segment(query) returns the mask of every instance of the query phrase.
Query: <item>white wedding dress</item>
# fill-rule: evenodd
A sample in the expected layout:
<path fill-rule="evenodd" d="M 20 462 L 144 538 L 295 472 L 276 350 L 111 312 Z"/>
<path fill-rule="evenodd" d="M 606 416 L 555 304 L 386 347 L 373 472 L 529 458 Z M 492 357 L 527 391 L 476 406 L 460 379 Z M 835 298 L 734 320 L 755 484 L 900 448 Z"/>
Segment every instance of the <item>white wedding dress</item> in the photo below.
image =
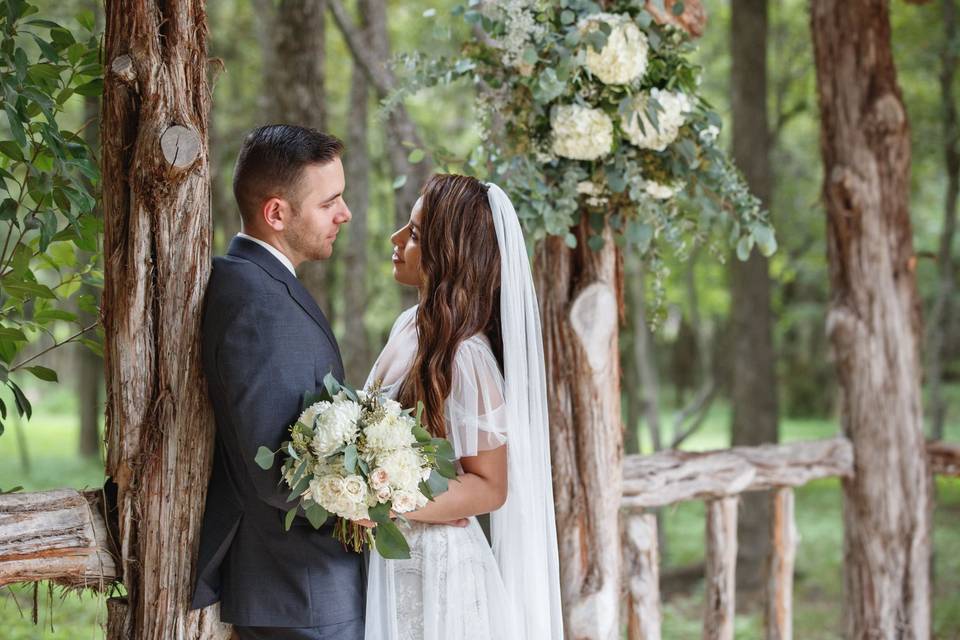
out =
<path fill-rule="evenodd" d="M 449 639 L 468 640 L 513 640 L 518 638 L 518 627 L 510 617 L 511 608 L 501 575 L 491 548 L 476 518 L 470 518 L 466 528 L 411 522 L 409 527 L 400 526 L 411 548 L 411 559 L 388 561 L 372 557 L 369 577 L 368 600 L 383 604 L 393 601 L 382 621 L 388 628 L 379 628 L 368 615 L 367 637 L 403 640 Z M 506 443 L 503 379 L 487 338 L 477 334 L 461 344 L 454 359 L 451 393 L 446 404 L 446 429 L 458 459 L 502 446 Z M 395 323 L 386 346 L 376 362 L 365 387 L 380 379 L 386 394 L 394 399 L 416 353 L 415 307 L 404 312 Z"/>
<path fill-rule="evenodd" d="M 445 404 L 446 430 L 458 458 L 474 456 L 479 452 L 507 445 L 508 494 L 504 505 L 490 515 L 491 542 L 487 540 L 474 517 L 466 528 L 415 523 L 403 530 L 412 552 L 408 560 L 385 560 L 375 552 L 370 554 L 366 610 L 366 640 L 563 640 L 558 558 L 550 464 L 548 416 L 543 351 L 539 312 L 526 247 L 516 212 L 507 195 L 498 186 L 488 183 L 488 196 L 500 254 L 500 326 L 503 345 L 503 368 L 502 372 L 485 335 L 474 335 L 460 343 L 453 361 L 452 386 Z M 379 379 L 388 395 L 395 396 L 415 357 L 418 346 L 415 306 L 398 317 L 387 343 L 369 375 L 366 387 Z"/>

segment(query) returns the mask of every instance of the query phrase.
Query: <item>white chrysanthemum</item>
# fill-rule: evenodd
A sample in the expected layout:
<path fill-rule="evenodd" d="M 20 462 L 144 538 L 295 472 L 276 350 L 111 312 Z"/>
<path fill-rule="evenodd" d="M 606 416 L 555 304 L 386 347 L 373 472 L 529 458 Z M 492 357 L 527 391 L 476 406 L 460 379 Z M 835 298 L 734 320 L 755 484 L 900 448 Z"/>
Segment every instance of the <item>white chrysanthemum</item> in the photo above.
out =
<path fill-rule="evenodd" d="M 646 72 L 648 63 L 649 47 L 646 37 L 629 16 L 622 14 L 599 13 L 584 18 L 579 24 L 581 32 L 588 33 L 599 28 L 601 22 L 610 25 L 611 31 L 603 48 L 598 53 L 590 44 L 586 45 L 585 67 L 605 84 L 628 84 L 642 77 Z"/>
<path fill-rule="evenodd" d="M 422 456 L 415 450 L 406 448 L 393 451 L 378 459 L 378 466 L 386 472 L 390 486 L 396 489 L 415 492 L 421 479 L 423 462 Z"/>
<path fill-rule="evenodd" d="M 403 409 L 402 405 L 398 402 L 390 398 L 384 398 L 382 405 L 388 415 L 397 416 L 401 416 L 403 413 Z"/>
<path fill-rule="evenodd" d="M 397 416 L 389 413 L 376 423 L 366 427 L 364 431 L 367 451 L 376 452 L 389 451 L 409 446 L 416 442 L 411 430 L 413 422 L 404 416 Z"/>
<path fill-rule="evenodd" d="M 315 455 L 322 457 L 328 455 L 343 445 L 353 441 L 357 435 L 358 429 L 357 422 L 360 416 L 360 406 L 350 401 L 338 401 L 325 407 L 317 416 L 315 421 L 316 427 L 312 445 Z"/>
<path fill-rule="evenodd" d="M 646 182 L 644 189 L 646 193 L 654 199 L 665 200 L 674 196 L 677 190 L 671 186 L 651 181 Z"/>
<path fill-rule="evenodd" d="M 577 105 L 563 105 L 555 108 L 552 115 L 553 145 L 553 152 L 559 156 L 579 160 L 594 160 L 603 156 L 610 152 L 613 142 L 613 123 L 603 110 L 587 108 Z"/>
<path fill-rule="evenodd" d="M 312 429 L 314 426 L 314 421 L 317 416 L 322 413 L 331 406 L 331 403 L 326 401 L 321 401 L 307 407 L 301 414 L 298 419 L 299 422 Z"/>
<path fill-rule="evenodd" d="M 657 120 L 658 126 L 654 126 L 645 113 L 649 96 L 638 95 L 633 102 L 633 111 L 622 123 L 622 128 L 630 142 L 641 148 L 662 151 L 677 138 L 680 127 L 684 124 L 686 115 L 692 109 L 689 99 L 684 93 L 666 91 L 655 88 L 648 94 L 662 106 L 657 112 Z"/>

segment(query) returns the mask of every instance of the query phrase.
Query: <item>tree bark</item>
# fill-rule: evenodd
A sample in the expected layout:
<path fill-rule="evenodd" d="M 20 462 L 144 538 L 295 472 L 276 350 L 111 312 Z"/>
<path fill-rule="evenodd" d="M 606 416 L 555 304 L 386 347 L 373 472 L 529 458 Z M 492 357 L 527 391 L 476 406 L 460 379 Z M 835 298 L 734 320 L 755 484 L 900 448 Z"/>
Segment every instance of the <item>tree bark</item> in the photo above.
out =
<path fill-rule="evenodd" d="M 754 445 L 778 441 L 778 413 L 775 353 L 772 336 L 771 287 L 768 260 L 755 249 L 746 262 L 733 258 L 730 262 L 732 357 L 731 395 L 733 412 L 731 433 L 733 446 Z M 767 0 L 734 0 L 732 4 L 730 43 L 732 56 L 731 82 L 732 86 L 733 159 L 742 171 L 752 191 L 768 207 L 772 188 L 770 164 L 770 138 L 767 113 Z M 744 495 L 738 522 L 739 558 L 737 575 L 738 591 L 758 589 L 765 583 L 765 569 L 770 551 L 769 523 L 771 518 L 769 496 L 763 492 Z"/>
<path fill-rule="evenodd" d="M 367 255 L 366 251 L 368 222 L 369 192 L 368 107 L 369 93 L 367 77 L 358 63 L 354 61 L 352 66 L 347 138 L 345 158 L 345 169 L 352 219 L 348 226 L 349 242 L 346 256 L 343 293 L 344 299 L 344 316 L 353 320 L 344 335 L 343 346 L 347 379 L 360 381 L 364 380 L 372 363 L 369 340 L 363 320 L 367 294 Z M 375 0 L 359 0 L 359 22 L 360 36 L 364 41 L 370 42 L 367 19 Z"/>
<path fill-rule="evenodd" d="M 928 363 L 927 369 L 930 398 L 931 426 L 931 438 L 941 440 L 944 436 L 947 403 L 943 395 L 942 384 L 946 344 L 950 344 L 950 336 L 955 267 L 952 246 L 957 227 L 958 194 L 960 190 L 960 125 L 955 96 L 953 89 L 958 59 L 958 38 L 957 9 L 955 0 L 941 0 L 942 16 L 944 27 L 944 43 L 941 55 L 940 87 L 943 114 L 944 152 L 947 177 L 943 225 L 937 257 L 938 275 L 938 290 L 928 323 L 928 339 L 927 343 Z"/>
<path fill-rule="evenodd" d="M 833 345 L 842 392 L 841 420 L 856 453 L 855 476 L 844 480 L 844 560 L 847 637 L 925 639 L 930 636 L 929 560 L 931 539 L 931 490 L 923 436 L 918 345 L 921 327 L 909 209 L 910 138 L 907 116 L 897 82 L 891 46 L 889 10 L 886 0 L 820 0 L 810 5 L 820 113 L 831 296 L 826 329 Z"/>
<path fill-rule="evenodd" d="M 610 473 L 621 468 L 623 434 L 620 409 L 620 371 L 618 353 L 618 320 L 620 316 L 620 259 L 609 228 L 604 228 L 605 248 L 595 252 L 588 248 L 589 225 L 587 215 L 575 230 L 579 247 L 570 250 L 561 238 L 551 237 L 538 244 L 534 261 L 543 325 L 551 431 L 551 448 L 561 575 L 561 589 L 567 638 L 613 640 L 619 637 L 620 575 L 620 535 L 619 516 L 621 481 L 618 473 Z"/>
<path fill-rule="evenodd" d="M 282 0 L 274 5 L 273 15 L 269 19 L 271 53 L 264 58 L 271 67 L 264 79 L 264 91 L 270 98 L 272 116 L 275 121 L 315 128 L 322 131 L 326 130 L 325 51 L 325 0 Z M 308 261 L 299 266 L 298 276 L 324 312 L 332 319 L 331 299 L 329 293 L 330 261 Z"/>
<path fill-rule="evenodd" d="M 125 603 L 110 610 L 127 612 L 129 625 L 110 620 L 111 639 L 129 636 L 137 639 L 202 638 L 217 621 L 217 608 L 188 612 L 201 518 L 212 457 L 214 427 L 200 366 L 200 326 L 202 302 L 211 262 L 211 222 L 207 139 L 211 95 L 207 80 L 207 31 L 202 0 L 147 1 L 107 0 L 104 54 L 106 72 L 103 107 L 103 174 L 105 281 L 102 310 L 105 332 L 105 366 L 107 373 L 107 473 L 115 485 L 120 574 L 127 593 Z"/>

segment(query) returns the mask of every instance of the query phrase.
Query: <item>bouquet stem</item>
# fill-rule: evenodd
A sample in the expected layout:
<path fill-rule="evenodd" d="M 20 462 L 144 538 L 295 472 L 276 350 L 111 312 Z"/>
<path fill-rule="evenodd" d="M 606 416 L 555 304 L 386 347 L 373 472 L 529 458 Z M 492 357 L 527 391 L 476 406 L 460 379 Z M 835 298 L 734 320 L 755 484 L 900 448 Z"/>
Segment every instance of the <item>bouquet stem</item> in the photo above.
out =
<path fill-rule="evenodd" d="M 366 528 L 354 522 L 342 518 L 338 518 L 334 530 L 334 536 L 343 543 L 346 548 L 358 553 L 362 551 L 367 540 Z"/>

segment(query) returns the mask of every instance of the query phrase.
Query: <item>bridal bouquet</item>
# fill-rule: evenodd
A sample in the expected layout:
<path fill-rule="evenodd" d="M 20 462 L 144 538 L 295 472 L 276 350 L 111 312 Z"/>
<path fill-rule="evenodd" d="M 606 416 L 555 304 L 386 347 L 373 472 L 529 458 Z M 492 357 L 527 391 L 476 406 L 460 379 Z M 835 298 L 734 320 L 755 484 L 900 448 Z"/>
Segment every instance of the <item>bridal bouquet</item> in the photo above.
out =
<path fill-rule="evenodd" d="M 332 516 L 337 518 L 333 535 L 356 552 L 367 544 L 376 549 L 384 558 L 409 558 L 409 546 L 390 515 L 402 519 L 402 514 L 423 506 L 436 495 L 446 490 L 448 479 L 456 478 L 455 455 L 450 442 L 442 438 L 432 438 L 420 423 L 421 404 L 414 415 L 395 401 L 384 396 L 377 387 L 367 391 L 357 391 L 327 375 L 322 393 L 305 395 L 303 411 L 296 423 L 289 427 L 290 437 L 276 452 L 261 446 L 255 460 L 262 469 L 272 469 L 277 453 L 282 457 L 282 481 L 291 491 L 288 501 L 298 498 L 298 503 L 286 513 L 285 526 L 288 531 L 300 508 L 314 528 L 319 528 Z M 357 523 L 362 519 L 377 522 L 374 531 Z"/>

